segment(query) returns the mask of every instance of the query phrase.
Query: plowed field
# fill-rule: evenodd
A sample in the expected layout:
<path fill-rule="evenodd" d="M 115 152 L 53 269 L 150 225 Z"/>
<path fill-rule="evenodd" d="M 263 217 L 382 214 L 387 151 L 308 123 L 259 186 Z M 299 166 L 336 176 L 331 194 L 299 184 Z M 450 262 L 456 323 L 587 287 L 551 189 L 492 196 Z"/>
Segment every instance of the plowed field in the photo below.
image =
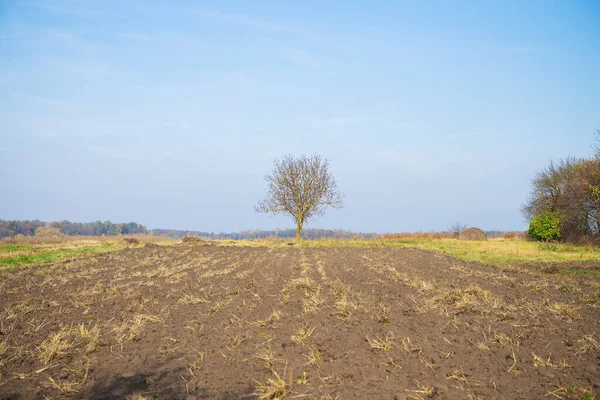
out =
<path fill-rule="evenodd" d="M 0 274 L 0 399 L 72 398 L 245 399 L 263 398 L 374 399 L 442 399 L 487 398 L 510 399 L 591 398 L 600 391 L 600 286 L 598 280 L 499 270 L 415 249 L 337 248 L 284 248 L 177 245 L 156 247 L 137 247 L 89 258 L 30 267 Z"/>

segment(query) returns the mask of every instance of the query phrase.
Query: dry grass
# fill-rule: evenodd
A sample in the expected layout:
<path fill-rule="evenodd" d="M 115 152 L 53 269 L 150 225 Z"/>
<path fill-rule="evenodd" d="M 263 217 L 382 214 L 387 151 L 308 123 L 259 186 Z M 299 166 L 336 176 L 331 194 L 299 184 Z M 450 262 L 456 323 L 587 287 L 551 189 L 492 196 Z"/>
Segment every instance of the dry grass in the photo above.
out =
<path fill-rule="evenodd" d="M 422 350 L 423 351 L 421 347 L 413 345 L 411 339 L 407 337 L 406 339 L 402 339 L 402 344 L 400 348 L 408 353 L 416 353 L 421 354 Z"/>
<path fill-rule="evenodd" d="M 238 347 L 244 342 L 246 341 L 246 338 L 240 335 L 236 335 L 235 337 L 231 339 L 229 344 L 227 347 L 229 350 L 234 349 Z"/>
<path fill-rule="evenodd" d="M 580 339 L 577 342 L 576 354 L 579 355 L 584 354 L 588 352 L 595 351 L 600 351 L 600 346 L 598 342 L 594 339 L 593 334 L 585 335 Z"/>
<path fill-rule="evenodd" d="M 447 375 L 446 378 L 448 380 L 455 380 L 465 385 L 467 384 L 467 380 L 466 376 L 462 370 L 454 370 L 452 374 Z"/>
<path fill-rule="evenodd" d="M 85 384 L 88 378 L 90 367 L 89 360 L 82 367 L 78 369 L 65 368 L 64 367 L 57 378 L 49 377 L 50 385 L 59 391 L 64 396 L 71 396 L 79 391 Z"/>
<path fill-rule="evenodd" d="M 309 325 L 305 324 L 303 324 L 296 332 L 295 334 L 291 336 L 292 342 L 296 343 L 294 344 L 302 345 L 306 344 L 306 342 L 310 337 L 316 328 L 312 327 L 312 329 Z"/>
<path fill-rule="evenodd" d="M 377 309 L 375 313 L 374 318 L 377 322 L 384 324 L 389 324 L 390 320 L 390 314 L 391 316 L 390 310 L 392 309 L 388 306 L 385 306 L 383 303 L 379 303 Z"/>
<path fill-rule="evenodd" d="M 195 351 L 193 354 L 193 361 L 188 366 L 188 370 L 192 376 L 196 377 L 194 371 L 195 371 L 201 368 L 201 366 L 204 361 L 206 356 L 206 352 L 204 351 Z"/>
<path fill-rule="evenodd" d="M 575 261 L 600 261 L 600 253 L 596 247 L 558 243 L 550 245 L 517 239 L 511 240 L 496 238 L 486 241 L 464 241 L 450 238 L 428 239 L 419 238 L 402 244 L 408 247 L 414 247 L 444 253 L 466 260 L 493 264 L 497 263 L 502 264 L 529 262 L 552 262 Z"/>
<path fill-rule="evenodd" d="M 274 310 L 268 318 L 261 320 L 259 320 L 249 323 L 250 326 L 260 326 L 258 327 L 272 326 L 278 321 L 281 319 L 282 315 L 281 311 Z"/>
<path fill-rule="evenodd" d="M 75 347 L 75 342 L 69 339 L 72 332 L 72 328 L 64 326 L 56 332 L 49 334 L 47 338 L 42 342 L 38 348 L 39 353 L 38 357 L 43 364 L 46 365 L 54 359 L 64 357 Z"/>
<path fill-rule="evenodd" d="M 290 280 L 286 285 L 284 289 L 286 291 L 292 291 L 296 290 L 301 291 L 306 293 L 315 292 L 318 290 L 318 286 L 316 282 L 309 276 L 306 275 L 301 277 Z"/>
<path fill-rule="evenodd" d="M 286 372 L 283 373 L 284 379 L 274 370 L 272 370 L 274 377 L 269 379 L 264 383 L 256 382 L 256 388 L 254 394 L 261 400 L 280 400 L 290 392 L 292 387 L 292 378 L 290 373 L 289 382 L 286 382 L 284 378 L 285 378 Z"/>
<path fill-rule="evenodd" d="M 179 305 L 180 304 L 189 304 L 194 305 L 206 303 L 210 301 L 210 299 L 205 295 L 200 295 L 188 293 L 184 293 L 178 300 Z"/>
<path fill-rule="evenodd" d="M 415 383 L 418 388 L 419 389 L 407 390 L 409 399 L 422 400 L 430 399 L 435 398 L 436 392 L 435 388 L 428 387 L 415 380 Z"/>
<path fill-rule="evenodd" d="M 7 354 L 9 347 L 9 346 L 7 341 L 0 341 L 0 383 L 2 379 L 2 369 L 5 363 L 6 352 Z"/>
<path fill-rule="evenodd" d="M 129 395 L 124 399 L 129 400 L 157 400 L 153 397 L 147 397 L 142 395 L 142 394 L 137 393 L 135 394 Z"/>
<path fill-rule="evenodd" d="M 563 368 L 568 366 L 564 361 L 563 363 L 558 365 L 553 363 L 551 360 L 552 355 L 551 354 L 545 359 L 538 355 L 533 352 L 532 351 L 532 355 L 534 362 L 534 366 L 537 367 L 549 367 L 555 369 Z"/>
<path fill-rule="evenodd" d="M 580 307 L 575 306 L 567 304 L 554 301 L 546 303 L 546 308 L 553 314 L 559 318 L 569 321 L 569 322 L 580 317 L 580 312 L 579 314 Z"/>
<path fill-rule="evenodd" d="M 367 340 L 372 348 L 376 350 L 383 351 L 387 351 L 391 350 L 394 344 L 392 341 L 393 337 L 393 334 L 389 333 L 388 333 L 385 338 L 375 337 L 377 338 L 371 339 L 370 340 L 367 336 Z"/>
<path fill-rule="evenodd" d="M 569 386 L 571 387 L 561 387 L 552 391 L 548 392 L 545 396 L 546 397 L 561 399 L 575 399 L 590 400 L 594 400 L 596 397 L 592 395 L 591 389 L 588 389 L 574 385 Z"/>
<path fill-rule="evenodd" d="M 255 358 L 263 361 L 264 363 L 264 367 L 267 369 L 271 370 L 273 367 L 274 363 L 276 360 L 275 353 L 269 348 L 265 348 L 259 347 L 257 353 L 253 354 Z"/>
<path fill-rule="evenodd" d="M 156 323 L 163 322 L 160 318 L 156 316 L 147 314 L 136 314 L 132 320 L 124 321 L 113 329 L 116 334 L 117 341 L 122 345 L 123 339 L 132 340 L 140 335 L 144 328 L 147 322 Z"/>
<path fill-rule="evenodd" d="M 344 320 L 348 320 L 351 316 L 352 312 L 351 311 L 352 304 L 348 299 L 346 296 L 342 296 L 336 301 L 335 306 L 336 311 L 335 315 L 337 315 L 340 319 Z"/>
<path fill-rule="evenodd" d="M 464 311 L 477 311 L 486 314 L 491 314 L 494 310 L 505 307 L 505 305 L 501 298 L 475 284 L 470 284 L 467 288 L 461 289 L 453 289 L 439 295 L 431 299 L 434 303 L 439 302 L 447 304 Z"/>
<path fill-rule="evenodd" d="M 454 234 L 450 233 L 426 232 L 418 232 L 416 233 L 388 233 L 383 236 L 383 240 L 417 240 L 421 241 L 424 240 L 428 240 L 448 238 L 454 238 Z"/>
<path fill-rule="evenodd" d="M 97 326 L 87 326 L 83 323 L 79 325 L 79 334 L 81 338 L 88 341 L 88 343 L 84 350 L 85 354 L 93 352 L 97 350 L 99 346 L 100 332 L 100 328 Z"/>
<path fill-rule="evenodd" d="M 324 360 L 322 353 L 318 350 L 313 348 L 309 348 L 309 353 L 306 357 L 307 361 L 306 365 L 313 366 L 317 368 L 319 368 L 320 365 Z"/>
<path fill-rule="evenodd" d="M 63 248 L 72 245 L 76 246 L 83 245 L 110 243 L 120 242 L 124 238 L 134 238 L 143 243 L 168 244 L 173 244 L 178 241 L 168 236 L 161 236 L 136 234 L 134 235 L 100 236 L 80 236 L 76 235 L 72 236 L 47 237 L 27 236 L 19 235 L 21 236 L 7 237 L 0 240 L 0 244 L 23 245 L 38 245 L 53 246 Z"/>

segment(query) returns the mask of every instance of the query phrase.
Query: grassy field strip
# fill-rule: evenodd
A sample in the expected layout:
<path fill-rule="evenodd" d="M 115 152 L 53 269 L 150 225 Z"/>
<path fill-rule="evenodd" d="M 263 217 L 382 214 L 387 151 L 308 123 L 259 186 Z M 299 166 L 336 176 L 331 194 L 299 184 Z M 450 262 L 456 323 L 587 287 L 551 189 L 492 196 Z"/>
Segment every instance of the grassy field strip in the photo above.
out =
<path fill-rule="evenodd" d="M 404 239 L 387 239 L 383 238 L 367 239 L 323 239 L 305 240 L 298 243 L 283 239 L 271 239 L 228 241 L 215 241 L 221 245 L 284 248 L 291 246 L 303 248 L 328 248 L 332 247 L 353 248 L 394 248 L 401 247 L 418 248 L 437 251 L 471 261 L 490 262 L 548 262 L 581 261 L 600 262 L 600 247 L 588 245 L 579 245 L 559 243 L 548 243 L 511 239 L 491 238 L 486 241 L 467 241 L 450 238 L 431 239 L 427 238 L 410 238 Z"/>
<path fill-rule="evenodd" d="M 550 243 L 530 242 L 519 240 L 464 241 L 453 239 L 434 239 L 432 240 L 399 242 L 405 246 L 437 251 L 455 256 L 470 261 L 491 262 L 549 262 L 582 261 L 600 262 L 600 249 L 592 246 L 581 246 L 558 243 Z"/>
<path fill-rule="evenodd" d="M 52 248 L 32 246 L 21 246 L 9 245 L 0 247 L 0 271 L 14 269 L 26 265 L 51 263 L 62 260 L 100 254 L 120 250 L 114 243 L 108 243 L 99 244 L 95 246 L 63 248 Z"/>

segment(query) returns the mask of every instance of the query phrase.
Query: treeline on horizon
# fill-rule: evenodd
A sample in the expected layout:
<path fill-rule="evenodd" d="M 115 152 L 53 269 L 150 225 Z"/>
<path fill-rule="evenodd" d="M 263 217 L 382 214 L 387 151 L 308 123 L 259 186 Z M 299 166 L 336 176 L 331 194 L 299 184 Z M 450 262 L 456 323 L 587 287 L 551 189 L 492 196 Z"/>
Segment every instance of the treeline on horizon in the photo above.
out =
<path fill-rule="evenodd" d="M 37 228 L 57 228 L 62 234 L 72 236 L 103 236 L 129 235 L 136 234 L 147 234 L 151 232 L 143 225 L 134 222 L 124 223 L 113 223 L 109 221 L 104 222 L 100 221 L 84 223 L 67 221 L 53 222 L 46 222 L 38 220 L 0 220 L 0 238 L 22 235 L 27 236 L 35 236 Z"/>
<path fill-rule="evenodd" d="M 176 239 L 186 236 L 197 236 L 214 239 L 230 239 L 234 240 L 249 239 L 257 239 L 270 237 L 289 238 L 294 238 L 296 233 L 294 229 L 250 230 L 232 233 L 216 233 L 191 230 L 157 229 L 148 229 L 144 225 L 133 222 L 125 223 L 113 223 L 109 221 L 100 221 L 83 223 L 66 221 L 54 222 L 46 222 L 38 220 L 0 220 L 0 239 L 19 235 L 28 236 L 35 236 L 37 228 L 55 228 L 65 235 L 72 236 L 109 236 L 143 234 L 150 234 L 160 236 L 168 236 Z M 361 238 L 371 238 L 378 235 L 373 233 L 357 233 L 352 231 L 320 229 L 308 229 L 303 232 L 303 237 L 309 239 L 329 238 L 344 239 L 356 237 Z"/>
<path fill-rule="evenodd" d="M 189 230 L 153 229 L 151 231 L 154 235 L 169 236 L 175 238 L 180 238 L 186 236 L 199 236 L 214 239 L 229 239 L 233 240 L 252 239 L 257 239 L 273 237 L 284 238 L 295 238 L 296 233 L 295 229 L 252 230 L 230 233 L 212 233 Z M 342 230 L 316 229 L 304 229 L 301 237 L 308 239 L 318 239 L 322 238 L 345 239 L 356 237 L 361 238 L 371 238 L 378 235 L 374 233 L 359 233 L 351 231 Z"/>

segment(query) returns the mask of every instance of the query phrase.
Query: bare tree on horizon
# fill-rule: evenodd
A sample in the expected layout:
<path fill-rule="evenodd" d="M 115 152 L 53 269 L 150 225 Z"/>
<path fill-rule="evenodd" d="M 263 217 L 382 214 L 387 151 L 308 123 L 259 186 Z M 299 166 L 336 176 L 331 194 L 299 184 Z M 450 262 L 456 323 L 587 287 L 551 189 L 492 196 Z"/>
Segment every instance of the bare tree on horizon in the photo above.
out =
<path fill-rule="evenodd" d="M 467 225 L 459 222 L 457 222 L 450 226 L 449 231 L 450 232 L 457 238 L 460 236 L 461 232 L 465 230 L 467 227 Z"/>
<path fill-rule="evenodd" d="M 338 209 L 343 207 L 342 196 L 338 189 L 336 181 L 329 171 L 329 161 L 316 154 L 309 156 L 302 155 L 296 159 L 293 155 L 289 154 L 274 161 L 274 168 L 270 175 L 265 176 L 268 186 L 268 190 L 265 198 L 259 201 L 255 208 L 256 212 L 276 214 L 283 213 L 291 216 L 296 223 L 296 240 L 300 240 L 303 225 L 308 222 L 315 216 L 324 215 L 325 211 L 328 206 Z"/>

